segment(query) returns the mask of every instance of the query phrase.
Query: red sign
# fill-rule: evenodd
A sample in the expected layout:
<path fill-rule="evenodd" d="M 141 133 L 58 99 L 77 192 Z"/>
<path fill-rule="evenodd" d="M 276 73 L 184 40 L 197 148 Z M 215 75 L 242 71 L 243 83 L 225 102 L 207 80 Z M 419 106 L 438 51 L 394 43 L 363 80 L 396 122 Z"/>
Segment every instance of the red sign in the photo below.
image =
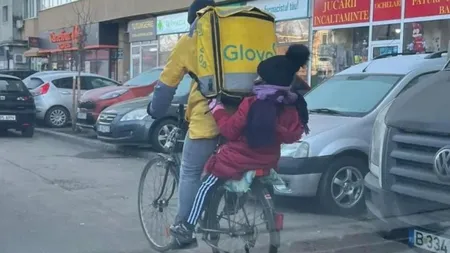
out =
<path fill-rule="evenodd" d="M 314 0 L 314 13 L 313 26 L 315 27 L 337 25 L 358 23 L 369 22 L 370 8 L 370 0 Z"/>
<path fill-rule="evenodd" d="M 71 32 L 67 32 L 63 30 L 59 33 L 51 32 L 49 38 L 51 43 L 53 43 L 58 44 L 58 48 L 61 49 L 69 49 L 73 47 L 74 46 L 73 44 L 77 42 L 80 34 L 80 31 L 79 26 L 74 26 Z"/>
<path fill-rule="evenodd" d="M 431 16 L 440 15 L 450 15 L 450 0 L 406 0 L 405 9 L 405 18 L 411 18 Z"/>
<path fill-rule="evenodd" d="M 401 19 L 401 0 L 374 0 L 373 21 L 383 21 L 390 20 Z"/>

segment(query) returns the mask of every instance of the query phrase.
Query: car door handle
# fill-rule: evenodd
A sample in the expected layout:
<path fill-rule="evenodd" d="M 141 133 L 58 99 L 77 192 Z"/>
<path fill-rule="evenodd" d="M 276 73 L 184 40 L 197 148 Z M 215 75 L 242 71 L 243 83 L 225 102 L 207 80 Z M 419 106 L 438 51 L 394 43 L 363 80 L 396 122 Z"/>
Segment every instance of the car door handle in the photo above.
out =
<path fill-rule="evenodd" d="M 69 95 L 72 93 L 67 91 L 62 91 L 61 94 L 65 95 Z"/>

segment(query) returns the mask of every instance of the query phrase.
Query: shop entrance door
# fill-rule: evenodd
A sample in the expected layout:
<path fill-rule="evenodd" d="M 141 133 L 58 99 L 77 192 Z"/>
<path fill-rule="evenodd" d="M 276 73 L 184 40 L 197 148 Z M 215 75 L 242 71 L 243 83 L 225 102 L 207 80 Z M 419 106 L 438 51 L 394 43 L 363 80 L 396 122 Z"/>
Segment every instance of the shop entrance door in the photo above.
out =
<path fill-rule="evenodd" d="M 373 59 L 377 57 L 382 55 L 389 54 L 401 53 L 402 51 L 400 40 L 385 40 L 381 41 L 372 41 L 371 43 L 369 55 L 370 59 Z"/>

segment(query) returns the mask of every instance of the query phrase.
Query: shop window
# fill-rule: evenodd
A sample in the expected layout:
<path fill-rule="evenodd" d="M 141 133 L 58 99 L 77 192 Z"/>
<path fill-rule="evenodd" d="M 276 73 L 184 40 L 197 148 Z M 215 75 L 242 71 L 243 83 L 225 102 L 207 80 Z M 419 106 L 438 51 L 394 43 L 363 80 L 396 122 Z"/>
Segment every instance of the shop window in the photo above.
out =
<path fill-rule="evenodd" d="M 141 54 L 142 67 L 141 72 L 145 72 L 157 67 L 158 63 L 157 61 L 158 49 L 157 45 L 146 45 L 141 47 L 142 56 Z"/>
<path fill-rule="evenodd" d="M 285 54 L 290 44 L 297 43 L 304 44 L 308 47 L 309 37 L 309 19 L 301 20 L 280 21 L 276 23 L 277 47 L 277 54 Z M 297 74 L 297 78 L 294 80 L 299 81 L 298 78 L 302 78 L 303 80 L 307 80 L 307 68 L 302 68 Z"/>
<path fill-rule="evenodd" d="M 372 32 L 372 39 L 373 41 L 384 40 L 399 40 L 400 38 L 401 29 L 400 28 L 400 24 L 386 24 L 388 25 L 384 25 L 374 26 Z"/>
<path fill-rule="evenodd" d="M 434 52 L 443 51 L 447 50 L 448 44 L 450 40 L 450 33 L 447 31 L 450 31 L 450 20 L 439 20 L 419 22 L 406 23 L 404 24 L 403 39 L 403 52 L 416 53 Z"/>
<path fill-rule="evenodd" d="M 131 54 L 134 55 L 140 55 L 140 45 L 136 45 L 138 46 L 132 46 Z"/>
<path fill-rule="evenodd" d="M 96 50 L 87 50 L 85 51 L 84 62 L 84 67 L 85 71 L 89 73 L 93 73 L 101 75 L 107 77 L 109 76 L 109 64 L 110 54 L 109 49 L 100 49 Z"/>
<path fill-rule="evenodd" d="M 281 21 L 276 23 L 276 29 L 277 41 L 279 44 L 290 43 L 302 43 L 307 44 L 309 37 L 309 19 L 299 20 Z"/>
<path fill-rule="evenodd" d="M 351 66 L 368 61 L 368 43 L 369 27 L 359 27 L 357 28 L 351 28 L 328 30 L 323 30 L 315 31 L 314 33 L 312 45 L 311 86 L 313 87 L 339 72 L 346 69 Z"/>
<path fill-rule="evenodd" d="M 168 57 L 169 57 L 171 52 L 177 43 L 180 36 L 179 34 L 172 34 L 168 35 L 163 35 L 159 36 L 159 66 L 164 66 L 167 62 Z"/>

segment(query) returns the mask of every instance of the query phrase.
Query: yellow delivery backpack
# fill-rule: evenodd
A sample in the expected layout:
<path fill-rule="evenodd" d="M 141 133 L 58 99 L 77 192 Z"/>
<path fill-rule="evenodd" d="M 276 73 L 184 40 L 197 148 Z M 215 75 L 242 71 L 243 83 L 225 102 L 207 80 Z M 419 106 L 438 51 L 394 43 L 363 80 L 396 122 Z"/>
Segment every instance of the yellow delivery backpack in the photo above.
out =
<path fill-rule="evenodd" d="M 243 6 L 241 7 L 208 7 L 201 10 L 197 13 L 196 29 L 197 33 L 197 60 L 195 74 L 190 73 L 196 81 L 201 92 L 206 98 L 213 98 L 223 95 L 232 98 L 241 98 L 250 94 L 253 87 L 254 81 L 257 77 L 257 66 L 263 60 L 276 55 L 276 46 L 275 21 L 273 16 L 252 6 Z"/>

